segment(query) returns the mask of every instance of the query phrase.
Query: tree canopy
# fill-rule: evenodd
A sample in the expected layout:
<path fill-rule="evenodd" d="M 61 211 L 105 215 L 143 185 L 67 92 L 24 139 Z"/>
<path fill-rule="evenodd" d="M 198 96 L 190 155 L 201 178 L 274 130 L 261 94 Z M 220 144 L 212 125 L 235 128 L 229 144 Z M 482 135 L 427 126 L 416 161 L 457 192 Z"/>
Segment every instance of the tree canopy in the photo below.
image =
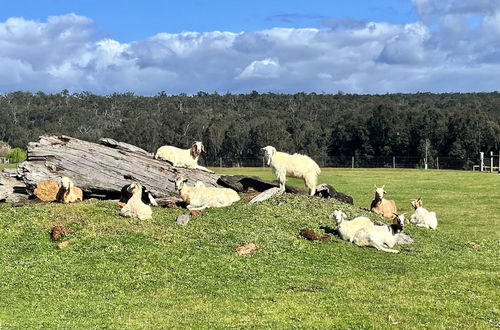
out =
<path fill-rule="evenodd" d="M 116 93 L 109 95 L 98 95 L 87 92 L 70 94 L 65 90 L 56 94 L 14 92 L 0 95 L 0 139 L 15 147 L 25 148 L 28 142 L 37 140 L 38 136 L 49 133 L 67 135 L 91 141 L 106 137 L 133 144 L 152 152 L 162 145 L 174 145 L 187 149 L 194 140 L 203 140 L 207 151 L 205 158 L 208 162 L 223 158 L 237 159 L 259 157 L 259 148 L 271 144 L 279 150 L 309 154 L 320 164 L 332 156 L 345 157 L 407 156 L 424 157 L 426 145 L 429 157 L 454 157 L 463 160 L 461 166 L 468 168 L 478 157 L 479 151 L 498 151 L 500 143 L 500 94 L 496 92 L 488 93 L 463 93 L 433 94 L 429 93 L 376 95 L 299 93 L 295 94 L 253 93 L 247 94 L 211 94 L 200 92 L 194 95 L 168 95 L 164 91 L 154 96 L 140 96 L 129 93 Z"/>

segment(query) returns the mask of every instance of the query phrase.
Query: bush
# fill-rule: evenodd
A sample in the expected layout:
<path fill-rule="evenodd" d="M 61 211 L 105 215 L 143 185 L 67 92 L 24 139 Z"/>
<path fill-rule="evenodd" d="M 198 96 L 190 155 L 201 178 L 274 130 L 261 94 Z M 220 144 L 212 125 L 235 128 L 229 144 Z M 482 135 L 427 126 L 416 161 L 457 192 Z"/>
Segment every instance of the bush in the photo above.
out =
<path fill-rule="evenodd" d="M 27 155 L 26 151 L 20 148 L 15 148 L 7 152 L 5 156 L 9 159 L 11 163 L 18 163 L 22 162 L 27 159 Z"/>

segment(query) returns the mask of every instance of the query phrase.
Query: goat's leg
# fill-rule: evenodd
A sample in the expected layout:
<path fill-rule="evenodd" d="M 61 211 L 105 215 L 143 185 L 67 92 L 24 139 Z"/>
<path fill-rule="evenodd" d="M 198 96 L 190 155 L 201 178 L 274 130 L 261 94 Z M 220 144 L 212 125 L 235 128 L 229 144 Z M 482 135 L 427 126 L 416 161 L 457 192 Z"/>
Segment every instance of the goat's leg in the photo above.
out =
<path fill-rule="evenodd" d="M 387 248 L 380 244 L 375 244 L 373 245 L 376 249 L 381 250 L 387 252 L 395 253 L 399 253 L 399 251 L 398 250 L 390 249 Z"/>
<path fill-rule="evenodd" d="M 214 171 L 210 170 L 207 168 L 199 165 L 195 165 L 195 167 L 193 168 L 205 171 L 211 173 L 215 173 Z"/>

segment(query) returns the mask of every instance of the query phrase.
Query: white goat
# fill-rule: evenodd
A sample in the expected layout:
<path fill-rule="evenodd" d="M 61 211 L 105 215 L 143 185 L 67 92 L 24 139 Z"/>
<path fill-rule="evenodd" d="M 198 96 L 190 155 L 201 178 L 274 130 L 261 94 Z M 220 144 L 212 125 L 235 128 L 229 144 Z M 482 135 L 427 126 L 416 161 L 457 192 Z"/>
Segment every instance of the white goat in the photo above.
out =
<path fill-rule="evenodd" d="M 70 178 L 66 177 L 62 177 L 60 181 L 60 186 L 58 192 L 56 196 L 57 201 L 64 203 L 70 203 L 83 200 L 83 193 L 81 189 L 75 186 L 73 182 Z"/>
<path fill-rule="evenodd" d="M 397 208 L 395 202 L 392 200 L 383 199 L 386 192 L 384 189 L 385 185 L 379 188 L 375 186 L 375 195 L 370 207 L 371 211 L 382 216 L 392 218 L 393 214 L 397 213 Z"/>
<path fill-rule="evenodd" d="M 421 198 L 415 199 L 417 200 L 412 200 L 411 204 L 415 210 L 415 213 L 410 216 L 410 222 L 418 226 L 427 228 L 436 229 L 438 224 L 436 213 L 432 211 L 429 211 L 422 206 L 423 204 Z"/>
<path fill-rule="evenodd" d="M 360 229 L 373 227 L 374 225 L 372 221 L 369 218 L 362 216 L 357 217 L 351 220 L 346 220 L 347 216 L 345 213 L 339 210 L 334 210 L 330 217 L 331 219 L 335 219 L 337 223 L 337 230 L 340 236 L 344 240 L 349 241 Z"/>
<path fill-rule="evenodd" d="M 154 157 L 155 159 L 166 160 L 172 163 L 173 166 L 193 169 L 197 169 L 209 172 L 214 174 L 214 172 L 204 167 L 197 164 L 200 154 L 205 151 L 204 144 L 200 141 L 195 141 L 190 149 L 182 149 L 172 146 L 163 146 L 157 149 Z"/>
<path fill-rule="evenodd" d="M 291 155 L 283 152 L 278 152 L 273 146 L 267 146 L 261 149 L 265 152 L 264 157 L 278 179 L 280 183 L 280 190 L 285 192 L 285 185 L 287 177 L 292 177 L 302 179 L 304 180 L 305 184 L 309 189 L 310 196 L 312 196 L 316 193 L 317 177 L 321 172 L 320 168 L 315 161 L 306 155 L 296 154 Z"/>
<path fill-rule="evenodd" d="M 137 182 L 132 182 L 129 187 L 129 191 L 132 192 L 132 195 L 125 205 L 121 208 L 120 215 L 127 217 L 138 218 L 141 220 L 148 219 L 152 217 L 152 210 L 150 206 L 145 204 L 141 199 L 142 197 L 142 193 L 143 189 L 141 184 Z"/>
<path fill-rule="evenodd" d="M 228 188 L 206 187 L 198 184 L 192 188 L 185 183 L 189 181 L 180 175 L 176 175 L 175 180 L 168 180 L 175 183 L 175 188 L 179 191 L 181 199 L 188 205 L 187 208 L 191 210 L 201 210 L 212 207 L 226 207 L 240 200 L 240 198 L 236 191 Z"/>
<path fill-rule="evenodd" d="M 363 228 L 356 232 L 356 234 L 349 240 L 358 246 L 371 246 L 386 252 L 399 253 L 399 250 L 390 249 L 397 243 L 400 233 L 402 232 L 405 220 L 404 214 L 399 215 L 397 214 L 393 214 L 396 216 L 395 220 L 396 224 L 375 226 L 368 228 Z"/>

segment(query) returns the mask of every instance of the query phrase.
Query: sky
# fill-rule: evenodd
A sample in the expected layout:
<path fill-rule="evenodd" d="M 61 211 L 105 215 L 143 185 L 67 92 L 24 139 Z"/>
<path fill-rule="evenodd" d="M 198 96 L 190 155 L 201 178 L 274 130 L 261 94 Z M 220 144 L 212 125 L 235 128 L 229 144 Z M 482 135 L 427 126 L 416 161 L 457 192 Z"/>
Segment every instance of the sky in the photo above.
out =
<path fill-rule="evenodd" d="M 87 91 L 99 94 L 130 92 L 140 95 L 195 93 L 199 92 L 238 93 L 260 92 L 287 93 L 301 92 L 375 94 L 429 92 L 486 92 L 500 90 L 500 0 L 287 0 L 162 0 L 129 1 L 101 0 L 72 1 L 68 0 L 0 0 L 0 93 L 23 91 L 56 93 L 66 89 L 73 93 Z"/>

